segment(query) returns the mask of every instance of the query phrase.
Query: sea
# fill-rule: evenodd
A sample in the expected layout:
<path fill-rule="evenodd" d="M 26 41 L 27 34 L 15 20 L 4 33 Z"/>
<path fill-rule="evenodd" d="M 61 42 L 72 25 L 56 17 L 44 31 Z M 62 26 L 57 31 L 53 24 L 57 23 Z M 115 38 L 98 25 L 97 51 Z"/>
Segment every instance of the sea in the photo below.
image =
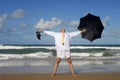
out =
<path fill-rule="evenodd" d="M 18 45 L 8 44 L 10 45 L 4 44 L 0 44 L 0 74 L 8 74 L 30 73 L 52 73 L 52 70 L 53 72 L 56 56 L 56 51 L 54 45 Z M 72 61 L 74 68 L 75 72 L 77 73 L 94 72 L 120 72 L 120 45 L 71 45 L 70 50 L 71 48 L 71 55 Z M 58 69 L 58 73 L 70 73 L 69 67 L 67 62 L 66 59 L 62 59 Z"/>

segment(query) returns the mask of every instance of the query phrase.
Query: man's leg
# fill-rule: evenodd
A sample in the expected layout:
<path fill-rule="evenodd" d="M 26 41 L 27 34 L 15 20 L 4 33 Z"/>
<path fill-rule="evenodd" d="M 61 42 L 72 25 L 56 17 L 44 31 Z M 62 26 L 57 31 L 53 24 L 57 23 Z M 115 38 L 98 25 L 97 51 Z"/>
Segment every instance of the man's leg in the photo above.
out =
<path fill-rule="evenodd" d="M 69 65 L 71 72 L 74 77 L 76 76 L 74 72 L 73 66 L 71 58 L 67 58 L 67 61 Z"/>
<path fill-rule="evenodd" d="M 61 60 L 62 59 L 57 57 L 56 60 L 54 67 L 54 70 L 51 76 L 55 76 L 58 68 L 58 66 Z"/>

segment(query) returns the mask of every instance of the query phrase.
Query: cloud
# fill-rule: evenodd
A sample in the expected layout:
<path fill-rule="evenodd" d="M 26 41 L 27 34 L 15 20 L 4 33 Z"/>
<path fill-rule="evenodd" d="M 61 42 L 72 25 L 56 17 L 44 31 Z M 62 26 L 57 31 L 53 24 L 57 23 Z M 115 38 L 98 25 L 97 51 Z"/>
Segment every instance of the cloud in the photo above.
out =
<path fill-rule="evenodd" d="M 107 27 L 106 29 L 106 33 L 104 35 L 105 37 L 109 37 L 120 38 L 120 34 L 119 36 L 120 32 L 120 29 L 115 27 Z"/>
<path fill-rule="evenodd" d="M 49 20 L 46 21 L 42 18 L 40 19 L 38 23 L 34 26 L 35 28 L 44 29 L 50 29 L 54 27 L 58 26 L 62 24 L 62 20 L 55 17 L 52 17 L 51 20 L 47 21 Z"/>
<path fill-rule="evenodd" d="M 114 38 L 120 38 L 120 35 L 117 35 L 120 34 L 120 29 L 119 28 L 117 28 L 117 26 L 113 25 L 108 22 L 110 21 L 110 17 L 109 17 L 108 16 L 104 18 L 104 20 L 102 20 L 102 22 L 104 26 L 109 26 L 105 28 L 106 31 L 104 35 L 105 37 L 114 37 Z M 109 23 L 109 24 L 108 23 Z M 109 24 L 110 24 L 110 25 Z"/>
<path fill-rule="evenodd" d="M 12 18 L 19 19 L 23 18 L 25 14 L 25 11 L 22 9 L 17 9 L 19 10 L 14 11 L 11 15 Z"/>
<path fill-rule="evenodd" d="M 19 22 L 19 24 L 17 24 L 16 23 L 14 25 L 9 23 L 8 23 L 9 21 L 13 21 L 14 22 L 14 20 L 18 19 L 23 18 L 25 14 L 25 11 L 23 9 L 18 9 L 16 10 L 10 14 L 10 13 L 5 13 L 0 15 L 0 33 L 3 33 L 8 31 L 11 31 L 12 32 L 12 31 L 16 31 L 17 29 L 23 29 L 26 28 L 28 26 L 27 24 L 24 24 Z M 17 26 L 17 28 L 13 27 L 12 26 Z M 11 26 L 11 27 L 10 26 Z"/>
<path fill-rule="evenodd" d="M 75 20 L 71 21 L 69 25 L 72 26 L 78 26 L 79 25 L 79 21 L 73 21 Z"/>
<path fill-rule="evenodd" d="M 105 27 L 110 19 L 111 18 L 107 16 L 106 18 L 105 16 L 105 18 L 102 22 L 104 26 Z"/>
<path fill-rule="evenodd" d="M 8 30 L 10 32 L 17 32 L 21 30 L 23 31 L 24 30 L 27 28 L 28 28 L 29 25 L 24 23 L 21 23 L 10 27 Z"/>
<path fill-rule="evenodd" d="M 29 26 L 27 25 L 29 24 L 22 23 L 18 25 L 23 29 Z"/>
<path fill-rule="evenodd" d="M 25 14 L 25 11 L 21 9 L 19 9 L 15 11 L 11 14 L 5 13 L 1 15 L 0 16 L 0 28 L 2 28 L 6 26 L 7 26 L 7 21 L 11 20 L 12 18 L 17 19 L 23 18 Z M 26 25 L 21 25 L 24 26 Z"/>
<path fill-rule="evenodd" d="M 1 29 L 4 25 L 7 18 L 8 14 L 4 13 L 6 14 L 1 15 L 0 18 L 0 27 Z"/>

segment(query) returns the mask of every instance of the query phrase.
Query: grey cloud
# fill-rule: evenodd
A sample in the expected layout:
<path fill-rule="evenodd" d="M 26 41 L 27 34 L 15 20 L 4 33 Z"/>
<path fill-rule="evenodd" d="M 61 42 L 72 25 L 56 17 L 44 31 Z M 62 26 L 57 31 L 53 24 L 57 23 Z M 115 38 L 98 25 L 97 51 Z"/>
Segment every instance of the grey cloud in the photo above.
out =
<path fill-rule="evenodd" d="M 75 20 L 71 21 L 69 25 L 72 26 L 78 26 L 79 25 L 79 21 L 73 21 Z"/>
<path fill-rule="evenodd" d="M 105 18 L 102 22 L 105 28 L 110 19 L 111 18 L 107 16 L 106 18 L 105 16 Z"/>
<path fill-rule="evenodd" d="M 4 26 L 5 24 L 5 22 L 7 18 L 8 14 L 4 13 L 6 14 L 1 15 L 0 18 L 0 28 Z"/>
<path fill-rule="evenodd" d="M 56 27 L 62 24 L 62 20 L 55 17 L 52 17 L 51 20 L 47 20 L 46 22 L 43 18 L 40 19 L 38 23 L 34 26 L 35 28 L 44 29 L 50 29 L 54 27 Z"/>
<path fill-rule="evenodd" d="M 25 15 L 25 11 L 23 9 L 19 9 L 15 11 L 11 14 L 11 16 L 12 18 L 19 19 L 23 18 Z"/>

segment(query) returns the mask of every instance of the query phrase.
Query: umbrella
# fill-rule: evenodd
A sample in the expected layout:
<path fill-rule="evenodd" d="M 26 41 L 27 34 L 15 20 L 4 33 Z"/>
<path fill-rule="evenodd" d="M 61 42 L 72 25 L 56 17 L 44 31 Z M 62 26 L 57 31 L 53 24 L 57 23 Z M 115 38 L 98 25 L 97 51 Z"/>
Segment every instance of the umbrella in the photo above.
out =
<path fill-rule="evenodd" d="M 101 21 L 99 16 L 91 15 L 93 14 L 88 13 L 87 15 L 81 18 L 80 19 L 80 23 L 78 27 L 79 31 L 80 30 L 86 29 L 86 31 L 81 33 L 82 37 L 83 38 L 87 39 L 92 42 L 92 41 L 96 39 L 101 38 L 102 30 L 103 32 L 104 27 Z"/>
<path fill-rule="evenodd" d="M 40 41 L 41 39 L 41 35 L 39 31 L 36 31 L 36 36 Z"/>

